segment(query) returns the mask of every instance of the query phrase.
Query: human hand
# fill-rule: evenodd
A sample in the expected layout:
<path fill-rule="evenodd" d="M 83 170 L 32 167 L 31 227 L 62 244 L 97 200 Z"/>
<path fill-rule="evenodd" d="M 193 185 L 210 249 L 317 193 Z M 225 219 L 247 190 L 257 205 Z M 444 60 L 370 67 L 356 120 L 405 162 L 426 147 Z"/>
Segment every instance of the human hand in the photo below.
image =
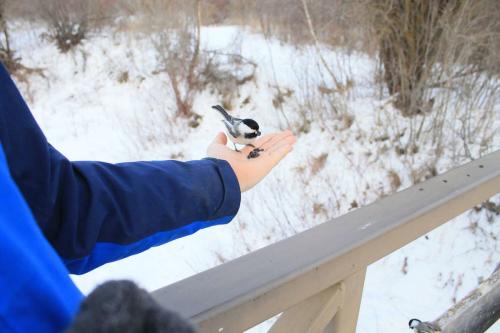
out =
<path fill-rule="evenodd" d="M 291 131 L 284 131 L 265 135 L 258 139 L 253 143 L 255 147 L 264 150 L 259 152 L 259 157 L 248 159 L 247 156 L 254 148 L 248 145 L 239 152 L 234 151 L 226 146 L 227 138 L 224 133 L 218 133 L 214 140 L 207 149 L 207 153 L 208 157 L 226 160 L 231 166 L 236 175 L 240 186 L 241 192 L 247 191 L 259 182 L 291 151 L 296 140 Z"/>

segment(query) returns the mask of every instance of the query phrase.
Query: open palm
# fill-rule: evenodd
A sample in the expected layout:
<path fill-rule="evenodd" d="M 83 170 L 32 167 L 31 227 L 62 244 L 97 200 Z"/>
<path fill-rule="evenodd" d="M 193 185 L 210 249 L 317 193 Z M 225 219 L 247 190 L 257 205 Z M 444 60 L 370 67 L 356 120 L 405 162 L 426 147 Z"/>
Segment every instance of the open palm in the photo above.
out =
<path fill-rule="evenodd" d="M 227 147 L 227 136 L 223 133 L 218 133 L 214 140 L 207 149 L 207 156 L 228 161 L 237 176 L 240 186 L 241 191 L 243 192 L 253 187 L 260 181 L 291 151 L 296 140 L 291 131 L 285 131 L 281 132 L 269 134 L 263 136 L 254 142 L 254 146 L 263 150 L 259 152 L 259 157 L 248 159 L 247 157 L 254 148 L 248 145 L 239 152 L 233 150 Z"/>

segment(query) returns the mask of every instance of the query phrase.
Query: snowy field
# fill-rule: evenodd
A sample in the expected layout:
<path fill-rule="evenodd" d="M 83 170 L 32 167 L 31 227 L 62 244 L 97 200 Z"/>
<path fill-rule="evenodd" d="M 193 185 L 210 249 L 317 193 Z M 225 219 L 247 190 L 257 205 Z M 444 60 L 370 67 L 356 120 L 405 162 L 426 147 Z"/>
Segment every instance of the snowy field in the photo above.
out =
<path fill-rule="evenodd" d="M 407 119 L 400 117 L 374 83 L 376 61 L 366 55 L 339 50 L 323 50 L 323 55 L 343 80 L 349 78 L 352 83 L 342 102 L 353 123 L 315 118 L 309 122 L 303 122 L 303 114 L 323 112 L 305 109 L 306 101 L 317 95 L 316 85 L 329 83 L 314 48 L 290 46 L 244 29 L 226 26 L 202 28 L 202 49 L 239 53 L 257 64 L 256 79 L 240 87 L 232 102 L 236 113 L 257 119 L 266 133 L 290 126 L 296 132 L 298 140 L 293 152 L 256 188 L 244 194 L 238 216 L 228 225 L 214 227 L 121 261 L 109 264 L 82 276 L 73 276 L 74 281 L 85 294 L 108 279 L 131 279 L 151 291 L 278 241 L 412 185 L 412 172 L 422 169 L 432 153 L 432 148 L 424 146 L 411 158 L 397 155 L 394 147 L 404 136 Z M 199 128 L 190 128 L 183 119 L 174 119 L 175 103 L 166 76 L 157 72 L 156 56 L 150 40 L 143 35 L 106 29 L 87 40 L 73 52 L 61 55 L 54 45 L 40 37 L 44 30 L 23 24 L 13 26 L 14 45 L 25 66 L 43 68 L 44 77 L 35 74 L 19 84 L 37 120 L 51 143 L 69 158 L 75 160 L 99 160 L 111 162 L 162 159 L 190 160 L 204 157 L 208 142 L 222 129 L 220 121 L 210 106 L 220 103 L 221 96 L 206 90 L 196 96 L 193 110 L 203 116 Z M 433 320 L 476 286 L 481 279 L 489 276 L 500 260 L 500 250 L 497 240 L 500 235 L 500 217 L 483 210 L 466 213 L 368 267 L 357 333 L 408 332 L 407 323 L 410 318 Z M 500 148 L 500 135 L 493 132 L 493 140 L 486 149 L 473 141 L 470 148 L 475 155 Z M 446 152 L 436 165 L 437 172 L 441 173 L 455 166 L 457 161 Z M 273 104 L 278 85 L 282 91 L 293 91 L 277 109 Z M 500 123 L 498 107 L 489 131 L 498 130 Z M 500 332 L 497 325 L 488 332 Z M 493 201 L 500 202 L 499 195 Z"/>

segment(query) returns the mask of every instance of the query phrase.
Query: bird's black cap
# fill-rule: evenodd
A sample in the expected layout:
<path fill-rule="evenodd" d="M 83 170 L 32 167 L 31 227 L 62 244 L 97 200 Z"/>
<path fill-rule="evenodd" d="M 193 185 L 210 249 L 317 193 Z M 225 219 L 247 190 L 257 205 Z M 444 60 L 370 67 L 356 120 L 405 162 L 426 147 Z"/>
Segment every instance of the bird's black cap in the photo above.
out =
<path fill-rule="evenodd" d="M 243 119 L 243 123 L 253 130 L 259 131 L 259 126 L 257 122 L 252 119 Z"/>

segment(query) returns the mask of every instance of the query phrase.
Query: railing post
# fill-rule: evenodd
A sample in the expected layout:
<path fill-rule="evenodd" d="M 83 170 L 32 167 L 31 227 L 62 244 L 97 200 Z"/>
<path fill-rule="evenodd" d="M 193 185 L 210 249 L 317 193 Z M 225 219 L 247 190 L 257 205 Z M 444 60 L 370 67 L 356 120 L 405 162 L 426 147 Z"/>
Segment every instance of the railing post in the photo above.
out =
<path fill-rule="evenodd" d="M 345 288 L 344 295 L 344 301 L 340 308 L 335 315 L 333 319 L 325 328 L 324 333 L 355 333 L 359 312 L 364 283 L 366 272 L 366 267 L 350 276 L 342 282 L 342 287 Z"/>
<path fill-rule="evenodd" d="M 338 283 L 307 299 L 285 311 L 267 333 L 322 333 L 337 311 L 342 305 L 344 298 L 344 289 L 342 283 Z"/>

